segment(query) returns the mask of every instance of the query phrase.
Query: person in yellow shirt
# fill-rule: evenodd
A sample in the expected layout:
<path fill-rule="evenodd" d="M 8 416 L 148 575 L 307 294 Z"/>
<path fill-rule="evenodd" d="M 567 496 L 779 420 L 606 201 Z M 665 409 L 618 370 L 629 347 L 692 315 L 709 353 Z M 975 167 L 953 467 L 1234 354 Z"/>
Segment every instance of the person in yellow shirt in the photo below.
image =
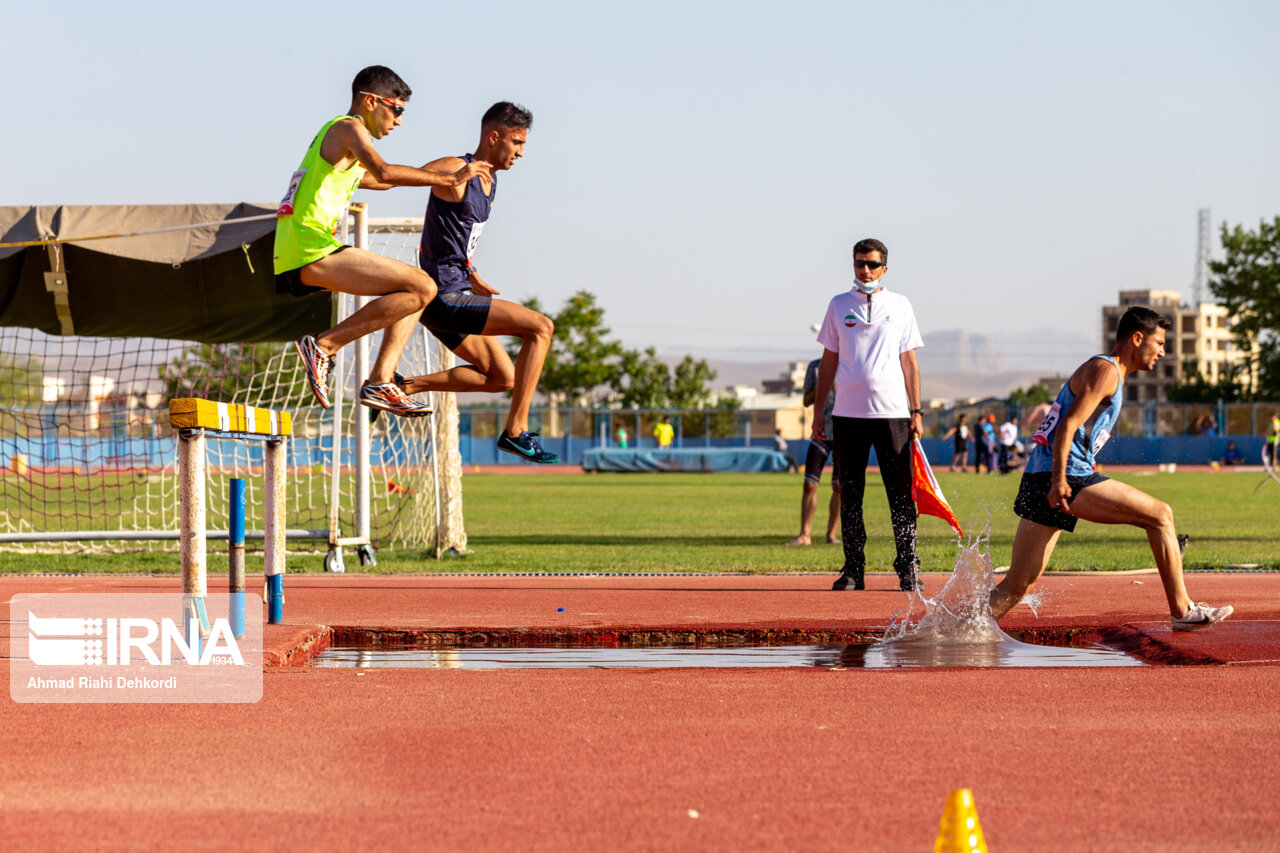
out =
<path fill-rule="evenodd" d="M 654 427 L 653 434 L 658 444 L 659 449 L 665 450 L 670 449 L 674 436 L 674 429 L 672 425 L 670 416 L 664 416 L 662 420 Z"/>

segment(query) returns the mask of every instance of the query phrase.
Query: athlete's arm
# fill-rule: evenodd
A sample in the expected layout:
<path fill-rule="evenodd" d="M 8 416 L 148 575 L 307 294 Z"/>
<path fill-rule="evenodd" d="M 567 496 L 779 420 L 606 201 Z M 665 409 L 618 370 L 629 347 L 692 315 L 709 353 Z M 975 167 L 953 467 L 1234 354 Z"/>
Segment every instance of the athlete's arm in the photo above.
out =
<path fill-rule="evenodd" d="M 435 172 L 448 173 L 452 174 L 467 165 L 466 160 L 460 157 L 448 156 L 434 160 L 423 165 L 421 169 Z M 436 186 L 432 188 L 432 194 L 447 201 L 458 202 L 463 200 L 466 190 L 466 183 L 453 186 Z"/>
<path fill-rule="evenodd" d="M 825 402 L 831 391 L 838 366 L 838 354 L 825 348 L 819 365 L 815 400 Z M 812 433 L 815 438 L 824 441 L 828 439 L 830 429 L 824 422 L 824 406 L 818 406 L 815 401 Z"/>
<path fill-rule="evenodd" d="M 1076 399 L 1057 425 L 1053 448 L 1053 464 L 1050 488 L 1046 499 L 1051 506 L 1069 512 L 1068 502 L 1071 496 L 1071 490 L 1066 478 L 1066 472 L 1070 448 L 1076 432 L 1105 399 L 1115 394 L 1120 379 L 1115 367 L 1104 359 L 1092 359 L 1078 369 L 1069 382 Z"/>
<path fill-rule="evenodd" d="M 923 416 L 914 411 L 920 408 L 920 376 L 917 358 L 913 349 L 900 353 L 900 361 L 904 376 L 909 403 L 909 407 L 912 412 L 910 416 L 912 439 L 923 435 Z"/>
<path fill-rule="evenodd" d="M 373 147 L 372 138 L 362 121 L 338 121 L 330 128 L 321 147 L 321 156 L 334 167 L 345 169 L 358 161 L 367 171 L 359 187 L 367 189 L 386 189 L 397 186 L 464 186 L 469 179 L 478 175 L 491 176 L 491 165 L 483 162 L 467 163 L 464 168 L 448 173 L 386 163 Z"/>
<path fill-rule="evenodd" d="M 500 295 L 501 292 L 489 285 L 482 279 L 478 275 L 474 269 L 468 269 L 468 281 L 472 292 L 478 295 L 490 297 Z"/>

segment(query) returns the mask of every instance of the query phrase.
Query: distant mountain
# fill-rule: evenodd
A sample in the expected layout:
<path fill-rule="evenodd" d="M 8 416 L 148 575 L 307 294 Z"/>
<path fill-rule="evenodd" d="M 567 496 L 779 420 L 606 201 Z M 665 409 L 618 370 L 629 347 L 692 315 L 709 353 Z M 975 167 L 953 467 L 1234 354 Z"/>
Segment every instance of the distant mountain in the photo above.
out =
<path fill-rule="evenodd" d="M 1016 388 L 1025 387 L 1041 378 L 1069 373 L 1087 357 L 1098 351 L 1099 342 L 1090 336 L 1048 328 L 1037 328 L 986 334 L 971 334 L 963 330 L 932 331 L 925 336 L 925 345 L 917 353 L 922 375 L 922 395 L 927 399 L 952 399 L 1006 395 Z M 712 387 L 721 389 L 734 385 L 760 386 L 763 381 L 785 375 L 792 361 L 807 361 L 820 355 L 820 346 L 810 349 L 693 348 L 692 355 L 705 359 L 718 375 Z M 660 352 L 665 360 L 674 364 L 686 353 Z"/>

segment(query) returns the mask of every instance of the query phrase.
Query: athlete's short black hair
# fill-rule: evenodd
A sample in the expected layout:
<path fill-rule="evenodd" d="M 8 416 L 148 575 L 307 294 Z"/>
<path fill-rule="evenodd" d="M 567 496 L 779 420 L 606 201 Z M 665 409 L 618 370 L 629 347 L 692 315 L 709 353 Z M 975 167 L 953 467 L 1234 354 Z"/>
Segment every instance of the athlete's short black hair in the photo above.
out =
<path fill-rule="evenodd" d="M 352 83 L 352 95 L 353 101 L 359 98 L 361 91 L 401 100 L 408 100 L 412 92 L 410 88 L 401 77 L 389 68 L 381 65 L 365 67 L 356 75 Z"/>
<path fill-rule="evenodd" d="M 494 128 L 530 129 L 533 119 L 531 111 L 520 105 L 511 102 L 504 101 L 493 104 L 482 117 L 482 132 Z"/>
<path fill-rule="evenodd" d="M 1134 332 L 1140 332 L 1145 336 L 1153 333 L 1157 328 L 1167 330 L 1171 328 L 1172 323 L 1168 318 L 1149 308 L 1136 306 L 1128 309 L 1119 321 L 1116 331 L 1116 342 L 1119 343 L 1129 338 Z"/>
<path fill-rule="evenodd" d="M 884 243 L 877 239 L 871 238 L 867 238 L 861 240 L 856 243 L 853 249 L 853 256 L 860 253 L 865 254 L 875 251 L 880 253 L 881 261 L 886 264 L 888 260 L 888 251 Z"/>

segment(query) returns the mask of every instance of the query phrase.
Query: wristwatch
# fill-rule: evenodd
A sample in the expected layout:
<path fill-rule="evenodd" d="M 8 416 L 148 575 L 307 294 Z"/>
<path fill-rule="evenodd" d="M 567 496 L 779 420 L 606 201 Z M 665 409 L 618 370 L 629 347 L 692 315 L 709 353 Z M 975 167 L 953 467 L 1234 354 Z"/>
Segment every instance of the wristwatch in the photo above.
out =
<path fill-rule="evenodd" d="M 913 409 L 909 411 L 913 415 L 918 414 L 923 415 L 923 409 L 922 409 L 916 408 L 918 409 Z"/>

